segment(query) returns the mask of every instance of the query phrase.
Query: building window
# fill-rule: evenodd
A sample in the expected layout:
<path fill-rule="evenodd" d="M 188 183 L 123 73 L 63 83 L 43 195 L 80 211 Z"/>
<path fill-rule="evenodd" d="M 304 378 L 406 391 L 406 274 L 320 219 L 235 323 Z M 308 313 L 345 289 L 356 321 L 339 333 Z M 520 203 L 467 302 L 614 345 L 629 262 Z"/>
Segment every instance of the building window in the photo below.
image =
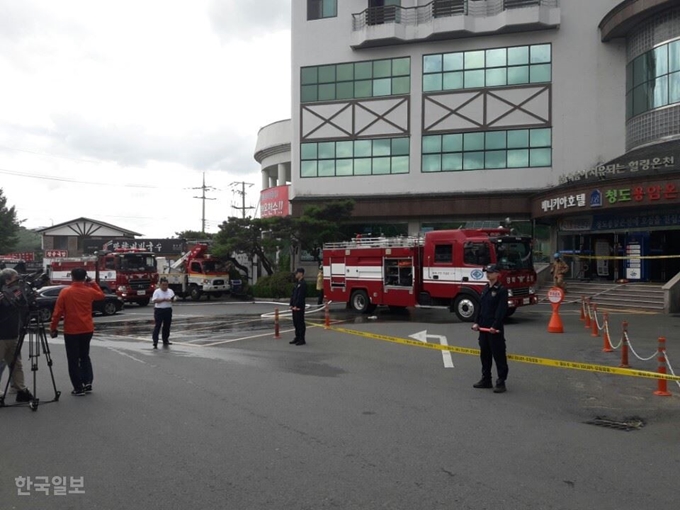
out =
<path fill-rule="evenodd" d="M 626 118 L 629 119 L 644 112 L 670 105 L 680 103 L 680 39 L 659 46 L 639 56 L 627 65 L 626 88 Z"/>
<path fill-rule="evenodd" d="M 401 174 L 409 173 L 409 138 L 389 138 L 383 139 L 318 142 L 301 144 L 301 177 L 303 178 Z"/>
<path fill-rule="evenodd" d="M 307 0 L 307 20 L 313 20 L 336 17 L 337 15 L 337 0 Z"/>
<path fill-rule="evenodd" d="M 437 172 L 538 167 L 548 167 L 552 166 L 551 128 L 537 128 L 500 131 L 457 133 L 422 136 L 422 165 L 421 169 L 423 173 Z"/>
<path fill-rule="evenodd" d="M 423 92 L 429 92 L 476 88 L 486 88 L 535 83 L 548 83 L 552 80 L 551 57 L 551 44 L 525 46 L 428 55 L 423 56 Z"/>
<path fill-rule="evenodd" d="M 405 95 L 410 93 L 410 57 L 390 59 L 307 67 L 301 68 L 301 103 L 390 96 L 397 95 Z"/>

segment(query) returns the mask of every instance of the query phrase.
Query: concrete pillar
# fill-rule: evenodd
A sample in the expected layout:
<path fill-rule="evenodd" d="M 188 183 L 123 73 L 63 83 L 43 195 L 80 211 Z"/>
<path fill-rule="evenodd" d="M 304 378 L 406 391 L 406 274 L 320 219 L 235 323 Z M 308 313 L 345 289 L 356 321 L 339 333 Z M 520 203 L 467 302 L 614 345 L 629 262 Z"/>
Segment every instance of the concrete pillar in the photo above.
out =
<path fill-rule="evenodd" d="M 278 166 L 278 186 L 282 186 L 286 184 L 286 165 L 283 163 L 279 163 Z"/>
<path fill-rule="evenodd" d="M 268 173 L 266 169 L 263 169 L 261 173 L 262 177 L 262 189 L 264 190 L 269 188 L 269 181 L 270 181 Z"/>

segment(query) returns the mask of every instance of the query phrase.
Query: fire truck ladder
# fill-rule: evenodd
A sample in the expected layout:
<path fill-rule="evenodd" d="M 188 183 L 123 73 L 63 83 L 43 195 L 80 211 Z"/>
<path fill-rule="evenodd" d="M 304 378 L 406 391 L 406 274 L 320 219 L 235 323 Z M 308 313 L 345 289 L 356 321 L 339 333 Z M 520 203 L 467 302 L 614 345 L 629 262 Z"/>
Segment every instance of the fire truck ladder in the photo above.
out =
<path fill-rule="evenodd" d="M 369 248 L 407 247 L 423 246 L 424 238 L 417 236 L 401 236 L 392 238 L 380 237 L 374 237 L 368 238 L 358 237 L 348 241 L 324 243 L 324 248 L 329 249 Z"/>

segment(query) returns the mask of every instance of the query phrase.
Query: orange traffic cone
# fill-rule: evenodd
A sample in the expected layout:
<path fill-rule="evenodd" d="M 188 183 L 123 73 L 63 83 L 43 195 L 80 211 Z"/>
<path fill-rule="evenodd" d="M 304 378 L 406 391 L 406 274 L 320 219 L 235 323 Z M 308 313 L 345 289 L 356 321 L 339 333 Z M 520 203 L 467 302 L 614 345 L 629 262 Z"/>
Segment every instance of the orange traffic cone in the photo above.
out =
<path fill-rule="evenodd" d="M 584 314 L 585 306 L 585 296 L 582 296 L 581 303 L 580 319 L 581 321 L 585 321 L 585 312 Z"/>
<path fill-rule="evenodd" d="M 559 309 L 560 303 L 552 303 L 553 312 L 550 319 L 548 327 L 548 332 L 553 333 L 563 333 L 564 331 L 563 324 L 561 318 L 559 314 Z"/>

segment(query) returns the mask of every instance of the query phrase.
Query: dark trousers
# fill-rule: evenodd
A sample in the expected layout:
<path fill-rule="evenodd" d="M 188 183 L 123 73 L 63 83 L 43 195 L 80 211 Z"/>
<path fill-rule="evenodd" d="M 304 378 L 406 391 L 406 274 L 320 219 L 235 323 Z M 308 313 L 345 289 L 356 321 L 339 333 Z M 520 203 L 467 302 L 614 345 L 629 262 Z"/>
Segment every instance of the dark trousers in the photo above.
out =
<path fill-rule="evenodd" d="M 90 348 L 90 342 L 94 333 L 73 334 L 65 334 L 64 339 L 68 363 L 69 376 L 73 386 L 74 390 L 81 390 L 84 385 L 92 384 L 93 378 L 93 373 L 92 366 L 89 354 Z"/>
<path fill-rule="evenodd" d="M 492 371 L 492 360 L 495 361 L 498 378 L 498 380 L 503 381 L 507 380 L 508 371 L 508 367 L 506 355 L 506 344 L 503 332 L 496 334 L 482 332 L 479 336 L 480 356 L 482 367 L 482 378 L 488 380 L 492 380 L 491 369 Z"/>
<path fill-rule="evenodd" d="M 295 329 L 295 339 L 301 342 L 305 341 L 306 326 L 304 316 L 305 318 L 305 313 L 304 309 L 302 310 L 292 311 L 292 316 Z"/>
<path fill-rule="evenodd" d="M 317 303 L 318 305 L 322 305 L 324 302 L 324 291 L 325 290 L 322 289 L 318 290 L 318 294 L 319 292 Z"/>
<path fill-rule="evenodd" d="M 172 308 L 154 308 L 154 313 L 155 325 L 152 336 L 154 345 L 158 343 L 159 334 L 162 326 L 162 332 L 161 336 L 163 343 L 167 343 L 169 341 L 171 322 L 172 324 Z"/>

